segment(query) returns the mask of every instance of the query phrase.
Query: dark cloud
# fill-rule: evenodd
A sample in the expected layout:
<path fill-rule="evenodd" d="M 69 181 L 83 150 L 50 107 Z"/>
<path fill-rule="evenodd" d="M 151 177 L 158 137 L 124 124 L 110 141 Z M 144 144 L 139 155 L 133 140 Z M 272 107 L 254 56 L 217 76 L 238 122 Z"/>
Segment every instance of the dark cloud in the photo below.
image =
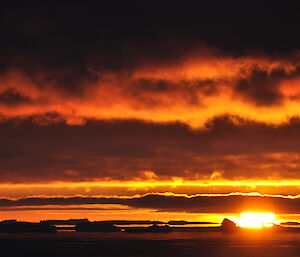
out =
<path fill-rule="evenodd" d="M 277 213 L 299 213 L 299 198 L 293 199 L 268 196 L 245 196 L 241 195 L 219 196 L 197 196 L 189 198 L 182 196 L 180 196 L 146 195 L 147 196 L 130 200 L 128 205 L 130 206 L 146 208 L 152 208 L 163 211 L 182 211 L 207 213 L 220 213 L 224 212 L 231 213 L 229 212 L 239 213 L 246 210 L 261 211 L 273 211 Z"/>
<path fill-rule="evenodd" d="M 174 176 L 190 180 L 209 178 L 214 171 L 219 171 L 225 179 L 263 179 L 267 177 L 277 179 L 298 179 L 300 141 L 299 136 L 300 123 L 298 119 L 291 120 L 289 124 L 276 127 L 270 127 L 262 123 L 257 123 L 240 119 L 238 123 L 231 117 L 219 117 L 207 124 L 207 130 L 192 130 L 185 125 L 179 123 L 167 124 L 146 123 L 138 121 L 89 121 L 85 126 L 70 126 L 61 122 L 48 124 L 47 120 L 41 121 L 41 125 L 27 121 L 16 121 L 2 122 L 0 126 L 1 139 L 0 162 L 0 176 L 2 182 L 19 182 L 81 181 L 97 180 L 105 178 L 127 180 L 141 178 L 141 171 L 153 170 L 159 179 L 169 179 Z M 47 117 L 51 121 L 60 117 L 55 115 Z"/>
<path fill-rule="evenodd" d="M 299 198 L 290 198 L 274 196 L 251 196 L 235 194 L 237 195 L 214 195 L 208 196 L 202 195 L 189 197 L 176 195 L 172 196 L 151 194 L 140 197 L 126 198 L 104 198 L 82 197 L 58 198 L 26 198 L 15 200 L 1 199 L 0 204 L 1 209 L 8 207 L 16 207 L 20 206 L 25 207 L 56 205 L 58 210 L 60 206 L 67 207 L 71 204 L 71 208 L 76 208 L 76 205 L 80 205 L 83 210 L 86 206 L 92 208 L 91 205 L 104 204 L 111 204 L 124 205 L 136 208 L 141 208 L 154 209 L 158 211 L 178 211 L 206 213 L 239 213 L 245 211 L 270 211 L 278 213 L 287 213 L 291 214 L 295 213 L 299 213 Z"/>
<path fill-rule="evenodd" d="M 29 1 L 26 5 L 5 3 L 0 14 L 1 20 L 0 27 L 2 38 L 0 44 L 1 48 L 1 66 L 8 67 L 16 67 L 29 72 L 39 68 L 55 72 L 70 66 L 75 73 L 85 74 L 87 63 L 92 63 L 101 70 L 117 70 L 123 68 L 131 69 L 146 59 L 157 60 L 161 62 L 172 60 L 179 55 L 188 52 L 201 43 L 206 42 L 210 45 L 216 46 L 239 55 L 251 49 L 261 49 L 267 52 L 279 52 L 292 51 L 298 48 L 300 39 L 297 32 L 298 10 L 299 4 L 295 2 L 287 6 L 262 4 L 237 4 L 223 3 L 219 1 L 184 4 L 180 1 L 148 2 L 130 1 L 125 4 L 121 1 L 116 1 L 101 3 L 95 1 L 83 3 L 79 1 L 71 4 L 67 1 L 53 1 L 47 4 L 36 1 Z"/>
<path fill-rule="evenodd" d="M 115 71 L 105 71 L 92 66 L 83 67 L 82 72 L 74 68 L 66 66 L 54 71 L 50 68 L 30 71 L 19 69 L 13 69 L 0 74 L 1 102 L 0 114 L 7 119 L 21 118 L 26 119 L 32 116 L 46 116 L 50 113 L 56 113 L 68 124 L 81 124 L 90 119 L 104 120 L 117 119 L 136 119 L 154 122 L 182 122 L 196 128 L 203 127 L 207 121 L 221 115 L 233 115 L 269 124 L 282 124 L 290 118 L 298 115 L 297 109 L 290 107 L 299 105 L 299 93 L 296 86 L 300 79 L 298 59 L 285 56 L 272 60 L 271 56 L 244 56 L 237 58 L 220 53 L 216 53 L 213 48 L 202 46 L 197 55 L 183 55 L 178 57 L 176 64 L 145 60 L 134 69 L 130 70 L 122 69 Z M 261 111 L 265 112 L 265 107 L 270 107 L 270 115 L 261 115 Z"/>
<path fill-rule="evenodd" d="M 263 105 L 268 105 L 280 102 L 282 99 L 282 95 L 278 92 L 277 87 L 278 80 L 274 78 L 270 78 L 268 73 L 266 71 L 262 71 L 257 69 L 253 69 L 250 78 L 241 79 L 238 81 L 236 86 L 237 92 L 241 93 L 253 100 L 258 104 Z"/>
<path fill-rule="evenodd" d="M 0 13 L 0 31 L 3 39 L 0 43 L 0 89 L 3 95 L 0 100 L 5 106 L 0 109 L 0 114 L 8 118 L 23 117 L 58 112 L 68 124 L 73 123 L 75 118 L 83 122 L 90 118 L 101 119 L 137 119 L 164 122 L 181 121 L 195 127 L 200 127 L 215 116 L 230 113 L 237 108 L 225 108 L 228 104 L 224 103 L 224 112 L 213 113 L 210 109 L 214 109 L 214 104 L 227 97 L 231 99 L 231 103 L 237 101 L 242 102 L 251 114 L 252 109 L 275 105 L 282 106 L 293 97 L 295 103 L 299 103 L 296 95 L 285 95 L 281 89 L 282 83 L 299 78 L 299 56 L 298 49 L 299 35 L 293 31 L 293 11 L 283 19 L 270 21 L 281 8 L 272 4 L 273 12 L 266 12 L 272 7 L 260 6 L 258 10 L 253 4 L 246 9 L 228 4 L 193 4 L 183 7 L 181 3 L 139 3 L 135 1 L 125 6 L 124 4 L 78 3 L 69 4 L 63 3 L 24 5 L 7 4 Z M 254 16 L 249 10 L 259 12 L 255 20 L 244 18 Z M 296 114 L 283 111 L 285 115 L 282 121 Z M 9 109 L 17 104 L 29 108 Z M 36 100 L 30 103 L 26 102 L 27 98 Z M 203 118 L 198 116 L 201 111 Z M 121 108 L 122 112 L 116 111 Z"/>
<path fill-rule="evenodd" d="M 12 88 L 8 88 L 0 93 L 0 104 L 10 105 L 14 106 L 15 105 L 23 104 L 27 104 L 31 102 L 31 99 L 21 94 L 14 89 Z"/>
<path fill-rule="evenodd" d="M 300 71 L 298 67 L 292 72 L 281 69 L 272 69 L 271 71 L 263 70 L 257 67 L 253 67 L 251 70 L 250 75 L 244 77 L 238 80 L 236 84 L 236 89 L 237 93 L 244 95 L 245 99 L 252 101 L 259 105 L 266 105 L 264 106 L 272 105 L 276 105 L 282 104 L 284 99 L 284 95 L 280 91 L 279 85 L 285 80 L 292 79 L 300 75 Z"/>
<path fill-rule="evenodd" d="M 278 178 L 298 178 L 300 145 L 298 132 L 300 127 L 297 109 L 288 105 L 299 106 L 297 87 L 299 76 L 299 62 L 298 3 L 294 3 L 285 8 L 280 4 L 233 4 L 226 2 L 203 2 L 184 4 L 180 1 L 151 2 L 139 1 L 121 2 L 101 1 L 84 3 L 80 1 L 69 2 L 65 1 L 46 3 L 30 0 L 25 4 L 6 3 L 0 10 L 0 122 L 0 181 L 5 182 L 16 182 L 85 181 L 105 178 L 123 180 L 140 179 L 140 171 L 153 170 L 159 179 L 178 177 L 192 180 L 210 177 L 213 171 L 219 171 L 223 178 L 241 179 L 273 177 Z"/>

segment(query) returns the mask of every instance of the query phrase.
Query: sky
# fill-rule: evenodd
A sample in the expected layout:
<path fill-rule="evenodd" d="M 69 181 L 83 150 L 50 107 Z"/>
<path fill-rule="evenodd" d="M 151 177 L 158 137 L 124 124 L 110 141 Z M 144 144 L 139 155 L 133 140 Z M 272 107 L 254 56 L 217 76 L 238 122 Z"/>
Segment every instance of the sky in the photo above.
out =
<path fill-rule="evenodd" d="M 299 5 L 295 0 L 284 3 L 216 1 L 167 1 L 53 1 L 46 3 L 39 1 L 13 2 L 4 4 L 0 11 L 0 219 L 12 218 L 37 220 L 50 218 L 131 219 L 146 219 L 167 220 L 179 217 L 190 220 L 205 220 L 204 214 L 240 213 L 245 210 L 270 211 L 283 215 L 282 219 L 299 219 L 300 153 L 300 37 L 298 31 L 298 17 Z"/>

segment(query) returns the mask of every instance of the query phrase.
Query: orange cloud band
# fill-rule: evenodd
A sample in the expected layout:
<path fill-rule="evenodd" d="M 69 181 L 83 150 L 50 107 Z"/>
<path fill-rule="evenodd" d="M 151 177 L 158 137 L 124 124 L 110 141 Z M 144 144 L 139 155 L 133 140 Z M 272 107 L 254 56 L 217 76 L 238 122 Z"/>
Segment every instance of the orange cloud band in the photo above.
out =
<path fill-rule="evenodd" d="M 291 198 L 299 198 L 299 190 L 300 180 L 245 180 L 239 181 L 221 180 L 204 180 L 188 181 L 175 178 L 169 181 L 163 180 L 127 181 L 105 181 L 83 182 L 62 182 L 37 184 L 0 184 L 0 196 L 7 198 L 14 198 L 34 196 L 42 196 L 46 197 L 51 196 L 84 196 L 107 197 L 133 197 L 148 194 L 149 192 L 161 195 L 168 195 L 183 196 L 187 197 L 202 196 L 234 195 L 233 191 L 240 195 L 268 195 Z"/>
<path fill-rule="evenodd" d="M 180 57 L 173 63 L 164 64 L 149 62 L 141 65 L 131 70 L 105 71 L 94 67 L 87 67 L 88 73 L 93 75 L 93 80 L 83 75 L 79 83 L 80 93 L 76 93 L 71 85 L 65 85 L 63 81 L 55 78 L 64 76 L 65 70 L 59 71 L 59 74 L 50 74 L 46 71 L 38 71 L 30 75 L 19 69 L 13 69 L 0 75 L 0 113 L 3 119 L 35 117 L 35 121 L 40 123 L 55 122 L 64 120 L 69 124 L 82 124 L 88 119 L 108 120 L 115 119 L 136 119 L 153 122 L 182 122 L 196 128 L 204 127 L 205 123 L 217 116 L 224 115 L 230 115 L 265 123 L 276 125 L 288 122 L 291 117 L 299 116 L 300 110 L 299 96 L 300 90 L 300 76 L 299 53 L 295 53 L 291 56 L 275 57 L 260 55 L 234 57 L 225 55 L 210 48 L 202 48 L 193 55 Z"/>

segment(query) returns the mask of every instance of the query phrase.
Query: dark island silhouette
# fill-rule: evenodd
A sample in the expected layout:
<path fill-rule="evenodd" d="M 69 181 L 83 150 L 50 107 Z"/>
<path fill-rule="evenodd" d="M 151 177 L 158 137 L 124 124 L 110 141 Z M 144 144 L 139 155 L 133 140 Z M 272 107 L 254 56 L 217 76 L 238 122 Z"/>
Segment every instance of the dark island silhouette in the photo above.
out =
<path fill-rule="evenodd" d="M 7 220 L 0 222 L 0 232 L 13 233 L 22 233 L 29 232 L 48 233 L 54 233 L 57 231 L 55 226 L 41 223 L 21 222 L 19 222 L 15 220 Z"/>
<path fill-rule="evenodd" d="M 89 222 L 89 220 L 87 219 L 69 219 L 67 220 L 41 220 L 40 223 L 51 225 L 76 225 L 83 222 Z"/>
<path fill-rule="evenodd" d="M 300 222 L 290 221 L 286 222 L 283 222 L 279 224 L 282 226 L 300 226 Z"/>
<path fill-rule="evenodd" d="M 83 222 L 79 223 L 75 226 L 75 230 L 78 232 L 118 232 L 122 231 L 132 233 L 141 233 L 150 232 L 157 233 L 161 232 L 162 233 L 169 232 L 173 231 L 171 227 L 167 225 L 159 225 L 155 223 L 154 222 L 151 226 L 143 227 L 127 227 L 122 229 L 121 227 L 117 227 L 116 225 L 121 223 L 119 222 L 107 221 L 100 221 L 98 222 Z M 124 224 L 125 223 L 131 225 L 136 222 L 121 222 L 123 226 Z"/>
<path fill-rule="evenodd" d="M 167 233 L 172 232 L 172 228 L 170 226 L 166 225 L 158 226 L 160 225 L 154 224 L 148 227 L 131 227 L 125 228 L 125 230 L 124 231 L 128 233 L 145 233 L 149 232 L 156 233 Z"/>
<path fill-rule="evenodd" d="M 0 233 L 26 233 L 30 232 L 43 233 L 54 233 L 61 230 L 69 230 L 79 232 L 114 232 L 137 233 L 158 233 L 181 232 L 191 232 L 195 231 L 210 232 L 218 232 L 231 233 L 240 231 L 244 228 L 237 227 L 236 223 L 225 217 L 220 226 L 214 226 L 219 223 L 207 222 L 190 222 L 182 220 L 172 220 L 168 222 L 141 220 L 138 221 L 134 220 L 116 220 L 94 221 L 92 222 L 87 219 L 52 220 L 42 220 L 38 223 L 13 220 L 5 220 L 0 223 Z M 279 225 L 274 224 L 271 228 L 262 228 L 265 229 L 275 231 L 289 231 L 300 232 L 299 228 L 300 222 L 289 221 L 288 222 L 284 222 Z M 194 225 L 208 225 L 206 226 L 192 226 Z"/>
<path fill-rule="evenodd" d="M 75 226 L 75 230 L 79 232 L 118 232 L 122 229 L 116 226 L 112 223 L 108 222 L 104 222 L 98 221 L 100 222 L 95 221 L 97 222 L 83 222 L 79 223 Z"/>
<path fill-rule="evenodd" d="M 116 225 L 144 225 L 161 224 L 165 224 L 164 222 L 158 221 L 142 220 L 105 220 L 100 222 L 106 223 L 110 223 Z"/>
<path fill-rule="evenodd" d="M 222 221 L 221 227 L 220 225 L 219 229 L 223 232 L 228 233 L 236 232 L 238 228 L 237 229 L 236 223 L 226 218 Z"/>
<path fill-rule="evenodd" d="M 167 223 L 170 225 L 214 225 L 219 223 L 211 222 L 191 222 L 183 220 L 172 220 Z"/>

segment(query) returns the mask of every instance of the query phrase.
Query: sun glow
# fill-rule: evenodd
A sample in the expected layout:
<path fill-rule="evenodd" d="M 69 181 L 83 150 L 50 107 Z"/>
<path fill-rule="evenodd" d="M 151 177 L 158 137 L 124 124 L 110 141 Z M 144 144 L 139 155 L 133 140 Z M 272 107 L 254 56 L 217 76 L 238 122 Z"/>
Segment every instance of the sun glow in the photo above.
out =
<path fill-rule="evenodd" d="M 274 223 L 276 223 L 275 214 L 273 213 L 264 213 L 248 212 L 244 212 L 246 213 L 241 213 L 239 223 L 238 221 L 238 225 L 241 227 L 256 228 L 268 227 L 273 226 Z"/>

